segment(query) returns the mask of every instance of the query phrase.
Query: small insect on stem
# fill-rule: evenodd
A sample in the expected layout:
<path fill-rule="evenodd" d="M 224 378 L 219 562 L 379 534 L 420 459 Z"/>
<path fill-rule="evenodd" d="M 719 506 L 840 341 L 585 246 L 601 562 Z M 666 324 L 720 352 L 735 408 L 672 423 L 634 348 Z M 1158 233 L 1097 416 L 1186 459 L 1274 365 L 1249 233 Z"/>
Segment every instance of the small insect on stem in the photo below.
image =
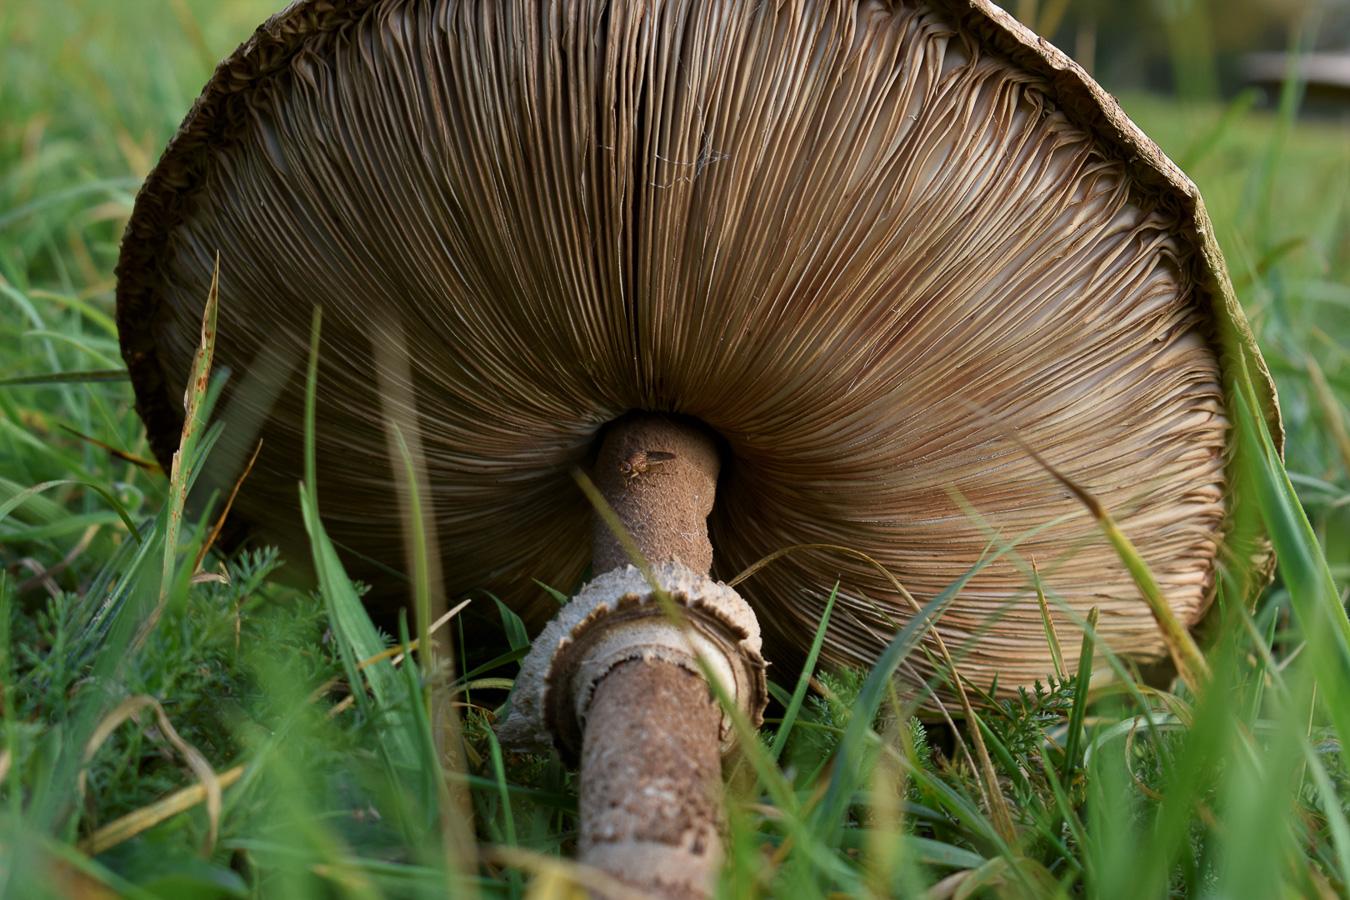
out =
<path fill-rule="evenodd" d="M 620 472 L 627 479 L 631 480 L 644 473 L 667 462 L 676 458 L 674 454 L 662 451 L 647 450 L 635 452 L 626 460 L 620 464 Z"/>

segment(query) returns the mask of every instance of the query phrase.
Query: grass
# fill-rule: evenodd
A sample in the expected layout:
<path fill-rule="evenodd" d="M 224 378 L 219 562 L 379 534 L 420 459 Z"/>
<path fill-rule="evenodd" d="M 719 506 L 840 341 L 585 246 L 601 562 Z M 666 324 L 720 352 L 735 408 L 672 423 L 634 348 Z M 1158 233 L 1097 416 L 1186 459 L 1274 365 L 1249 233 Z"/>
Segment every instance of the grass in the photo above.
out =
<path fill-rule="evenodd" d="M 269 577 L 283 562 L 263 551 L 195 565 L 210 523 L 181 518 L 181 496 L 217 434 L 206 428 L 187 446 L 172 478 L 136 463 L 149 454 L 126 382 L 104 373 L 121 369 L 112 316 L 112 265 L 135 190 L 216 60 L 270 12 L 269 3 L 128 0 L 0 6 L 0 422 L 0 892 L 9 897 L 572 897 L 575 869 L 566 862 L 575 833 L 575 779 L 553 759 L 503 755 L 488 727 L 522 647 L 519 622 L 484 601 L 473 601 L 476 635 L 497 634 L 449 676 L 463 719 L 463 756 L 443 779 L 427 689 L 438 660 L 393 664 L 319 526 L 322 493 L 305 493 L 322 586 L 316 597 L 278 586 Z M 1337 586 L 1350 574 L 1350 287 L 1350 144 L 1345 123 L 1295 119 L 1292 94 L 1283 110 L 1260 111 L 1243 96 L 1226 106 L 1187 106 L 1162 97 L 1124 97 L 1125 107 L 1202 186 L 1241 295 L 1280 387 L 1288 436 L 1285 473 L 1258 419 L 1237 409 L 1237 434 L 1248 450 L 1246 513 L 1269 526 L 1282 560 L 1274 583 L 1253 611 L 1233 602 L 1241 587 L 1225 583 L 1206 653 L 1207 675 L 1168 694 L 1133 682 L 1094 692 L 1070 673 L 1095 647 L 1058 647 L 1066 666 L 1009 702 L 990 703 L 960 731 L 925 730 L 895 695 L 888 675 L 914 635 L 903 635 L 873 672 L 830 672 L 773 687 L 778 713 L 729 765 L 728 856 L 721 892 L 724 897 L 1345 897 L 1350 880 L 1350 785 L 1341 740 L 1350 730 L 1350 636 Z M 975 763 L 977 736 L 987 749 L 989 768 Z M 210 386 L 194 394 L 209 409 Z"/>

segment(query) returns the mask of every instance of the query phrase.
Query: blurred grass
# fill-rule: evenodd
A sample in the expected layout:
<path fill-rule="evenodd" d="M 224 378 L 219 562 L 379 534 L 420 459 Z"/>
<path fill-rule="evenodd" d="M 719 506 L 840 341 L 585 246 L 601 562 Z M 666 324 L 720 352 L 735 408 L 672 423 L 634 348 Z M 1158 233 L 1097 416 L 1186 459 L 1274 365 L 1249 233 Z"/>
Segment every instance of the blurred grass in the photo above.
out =
<path fill-rule="evenodd" d="M 218 60 L 273 10 L 263 0 L 0 3 L 0 507 L 0 896 L 269 897 L 569 897 L 576 803 L 573 779 L 554 759 L 503 755 L 487 731 L 502 683 L 480 678 L 519 658 L 519 623 L 503 610 L 497 640 L 484 636 L 500 612 L 481 601 L 475 632 L 485 647 L 458 672 L 365 661 L 388 641 L 373 634 L 311 508 L 312 535 L 326 583 L 318 598 L 275 587 L 267 577 L 281 562 L 263 552 L 226 560 L 230 583 L 161 582 L 164 570 L 190 570 L 207 525 L 184 521 L 182 541 L 167 549 L 166 479 L 69 432 L 70 428 L 135 457 L 149 455 L 126 382 L 81 374 L 121 367 L 112 320 L 112 265 L 135 190 Z M 1336 585 L 1350 575 L 1350 286 L 1350 130 L 1344 121 L 1297 119 L 1292 90 L 1282 111 L 1258 110 L 1249 94 L 1222 105 L 1126 95 L 1123 106 L 1201 186 L 1242 298 L 1280 387 L 1287 432 L 1287 482 L 1256 419 L 1234 412 L 1250 459 L 1251 515 L 1265 518 L 1283 555 L 1276 582 L 1253 612 L 1231 601 L 1242 590 L 1225 582 L 1209 651 L 1210 688 L 1162 693 L 1128 682 L 1091 696 L 1084 681 L 1058 673 L 978 717 L 997 779 L 979 776 L 961 732 L 925 731 L 880 673 L 820 672 L 814 681 L 772 687 L 786 715 L 729 769 L 727 897 L 1222 897 L 1345 896 L 1350 875 L 1350 780 L 1343 757 L 1350 651 Z M 200 804 L 88 859 L 75 846 L 99 827 L 137 814 L 193 782 L 151 719 L 121 724 L 85 758 L 89 735 L 123 699 L 153 696 L 177 732 L 218 772 L 243 766 L 223 795 L 217 844 L 200 855 L 211 826 Z M 470 790 L 476 858 L 457 870 L 424 699 L 428 679 L 449 678 L 464 716 L 464 765 L 448 777 Z M 136 627 L 164 591 L 162 623 L 136 648 Z M 1001 794 L 1014 828 L 995 827 L 987 791 Z M 10 505 L 26 489 L 65 481 Z M 311 479 L 306 503 L 322 503 Z"/>

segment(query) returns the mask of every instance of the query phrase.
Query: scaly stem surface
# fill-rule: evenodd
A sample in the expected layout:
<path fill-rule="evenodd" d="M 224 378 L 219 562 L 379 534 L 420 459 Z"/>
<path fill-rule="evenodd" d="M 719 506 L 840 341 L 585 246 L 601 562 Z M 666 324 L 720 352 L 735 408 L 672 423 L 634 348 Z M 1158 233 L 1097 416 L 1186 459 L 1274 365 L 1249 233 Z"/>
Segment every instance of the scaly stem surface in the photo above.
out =
<path fill-rule="evenodd" d="M 721 756 L 718 739 L 722 713 L 701 676 L 664 660 L 636 660 L 617 665 L 596 687 L 587 719 L 581 764 L 580 839 L 581 860 L 657 897 L 686 900 L 707 897 L 721 862 L 720 820 Z"/>
<path fill-rule="evenodd" d="M 635 659 L 614 667 L 595 686 L 586 720 L 581 763 L 581 859 L 636 887 L 664 899 L 707 897 L 720 866 L 721 713 L 704 680 L 687 666 L 665 659 Z M 597 461 L 595 481 L 649 562 L 655 565 L 678 559 L 701 575 L 707 575 L 713 558 L 705 520 L 712 508 L 719 460 L 713 442 L 701 429 L 656 415 L 627 416 L 610 427 Z M 628 563 L 626 555 L 611 531 L 598 518 L 594 530 L 594 567 L 597 575 Z"/>

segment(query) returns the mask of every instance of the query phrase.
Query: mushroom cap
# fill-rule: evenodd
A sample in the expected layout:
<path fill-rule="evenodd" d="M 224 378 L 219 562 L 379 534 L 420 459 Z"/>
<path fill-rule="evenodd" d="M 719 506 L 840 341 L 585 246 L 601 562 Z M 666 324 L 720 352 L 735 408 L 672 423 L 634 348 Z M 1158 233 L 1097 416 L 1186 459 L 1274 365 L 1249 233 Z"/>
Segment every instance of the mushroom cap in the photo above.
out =
<path fill-rule="evenodd" d="M 274 17 L 218 69 L 139 195 L 117 266 L 120 340 L 155 453 L 166 462 L 177 447 L 183 394 L 217 250 L 221 260 L 217 361 L 234 372 L 216 413 L 228 426 L 208 479 L 229 486 L 260 435 L 265 445 L 234 506 L 234 521 L 296 562 L 309 558 L 295 488 L 302 472 L 304 365 L 313 306 L 324 308 L 317 436 L 319 504 L 354 576 L 375 584 L 371 605 L 400 602 L 401 522 L 386 419 L 412 423 L 425 463 L 439 556 L 450 593 L 489 588 L 537 628 L 557 606 L 531 579 L 570 589 L 587 566 L 589 506 L 567 473 L 591 459 L 602 427 L 632 409 L 696 416 L 721 436 L 724 460 L 709 528 L 723 579 L 789 544 L 835 544 L 869 554 L 923 603 L 963 574 L 998 535 L 1038 568 L 1048 594 L 1078 614 L 1100 605 L 1102 637 L 1116 650 L 1147 658 L 1165 653 L 1155 625 L 1122 563 L 1078 503 L 1007 436 L 1012 432 L 1099 499 L 1147 561 L 1182 623 L 1195 625 L 1212 598 L 1220 550 L 1233 535 L 1229 403 L 1240 366 L 1251 371 L 1273 434 L 1282 435 L 1272 384 L 1232 290 L 1197 189 L 1075 64 L 985 0 L 867 3 L 305 0 Z M 868 665 L 911 609 L 871 565 L 829 550 L 788 554 L 740 587 L 761 618 L 768 660 L 800 660 L 836 580 L 840 591 L 824 654 L 837 663 Z M 1029 569 L 1004 557 L 975 576 L 938 626 L 971 679 L 1012 687 L 1052 671 Z M 1229 549 L 1243 560 L 1264 556 L 1259 540 Z M 1054 610 L 1063 641 L 1077 631 L 1068 613 Z"/>

